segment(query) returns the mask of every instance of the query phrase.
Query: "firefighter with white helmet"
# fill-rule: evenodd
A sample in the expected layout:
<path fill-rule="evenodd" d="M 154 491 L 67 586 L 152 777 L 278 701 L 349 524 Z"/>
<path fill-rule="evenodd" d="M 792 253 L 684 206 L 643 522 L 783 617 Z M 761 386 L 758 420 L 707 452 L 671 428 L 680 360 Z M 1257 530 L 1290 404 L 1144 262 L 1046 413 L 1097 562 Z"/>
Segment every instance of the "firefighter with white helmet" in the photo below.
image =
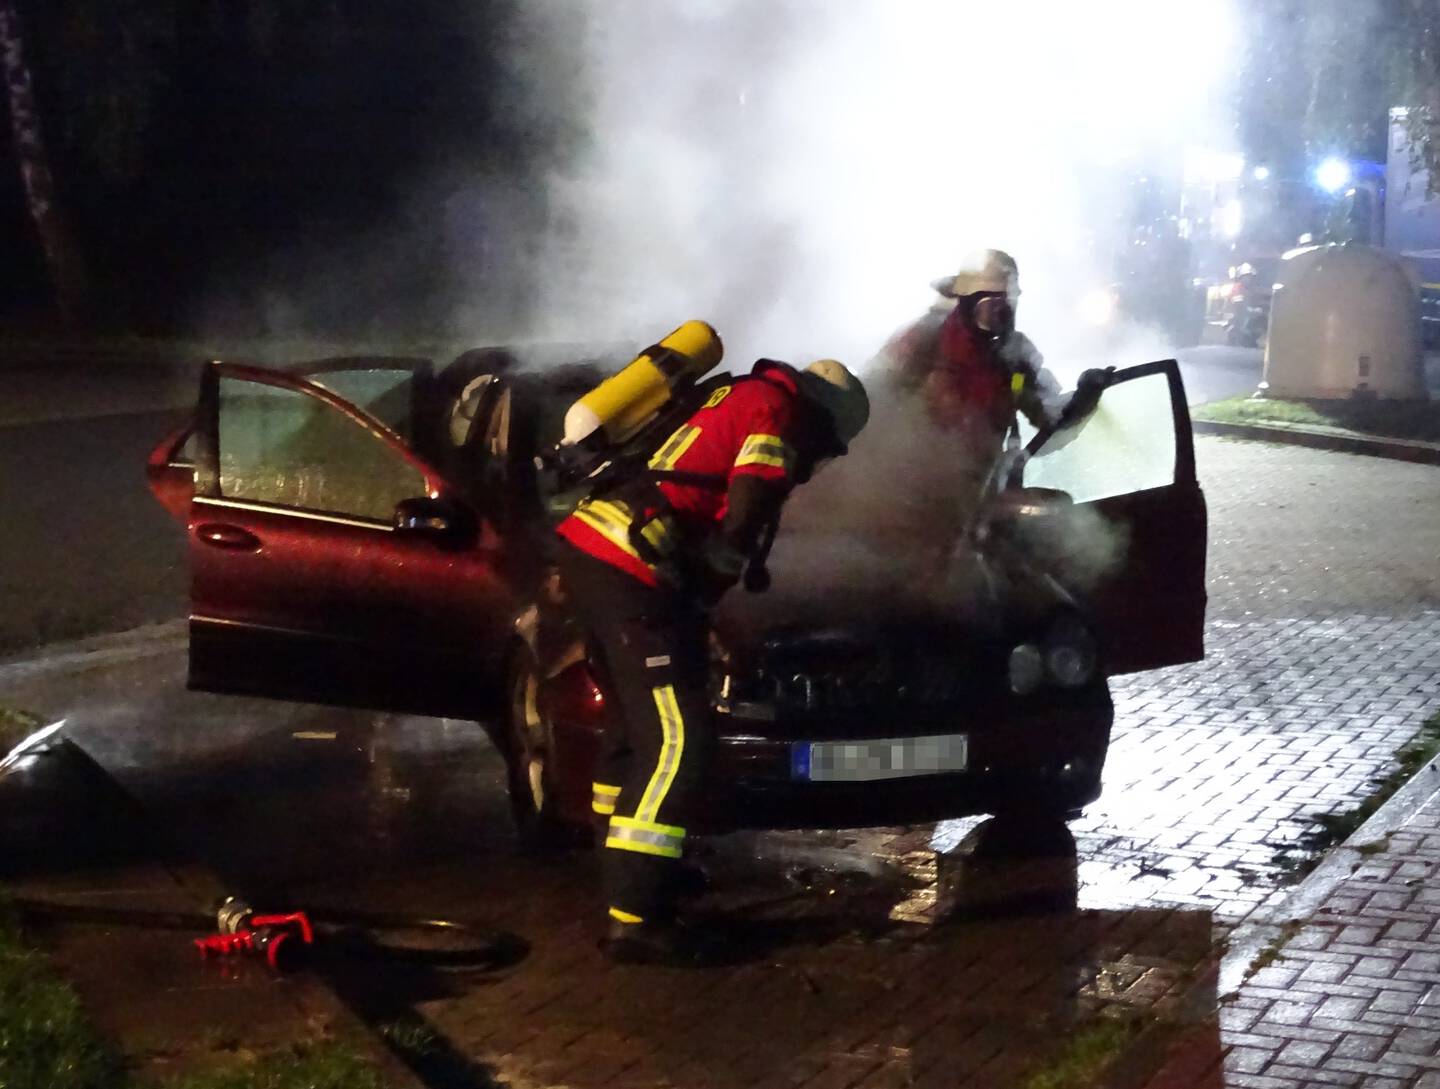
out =
<path fill-rule="evenodd" d="M 844 454 L 869 419 L 869 401 L 861 381 L 838 361 L 820 360 L 803 369 L 761 359 L 748 375 L 715 379 L 695 391 L 704 402 L 658 444 L 643 470 L 584 500 L 556 529 L 568 546 L 560 556 L 567 592 L 597 651 L 618 709 L 593 786 L 593 810 L 606 824 L 602 861 L 608 917 L 604 950 L 611 958 L 629 962 L 689 963 L 705 959 L 713 949 L 703 936 L 676 923 L 675 908 L 685 841 L 708 756 L 708 609 L 746 573 L 746 588 L 762 589 L 766 579 L 750 577 L 772 541 L 782 506 L 791 489 L 809 478 L 821 461 Z"/>
<path fill-rule="evenodd" d="M 961 440 L 975 480 L 983 480 L 1017 426 L 1016 413 L 1022 413 L 1037 429 L 1054 425 L 1064 418 L 1081 418 L 1091 412 L 1112 371 L 1086 371 L 1074 396 L 1065 395 L 1031 340 L 1014 326 L 1020 292 L 1017 262 L 1007 252 L 987 248 L 969 255 L 958 271 L 931 284 L 941 298 L 929 312 L 894 336 L 881 352 L 881 362 L 893 385 L 919 394 L 932 421 L 944 431 L 955 433 Z"/>

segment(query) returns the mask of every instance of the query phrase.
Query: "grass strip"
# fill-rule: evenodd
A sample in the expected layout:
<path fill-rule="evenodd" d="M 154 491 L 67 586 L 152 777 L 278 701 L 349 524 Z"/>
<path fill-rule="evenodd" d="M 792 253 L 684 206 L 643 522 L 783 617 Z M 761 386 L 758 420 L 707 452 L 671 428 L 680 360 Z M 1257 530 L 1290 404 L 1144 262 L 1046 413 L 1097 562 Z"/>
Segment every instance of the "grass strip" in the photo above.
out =
<path fill-rule="evenodd" d="M 1394 768 L 1370 780 L 1371 791 L 1352 807 L 1334 812 L 1315 812 L 1310 815 L 1311 825 L 1293 845 L 1288 845 L 1276 853 L 1274 861 L 1289 880 L 1299 880 L 1315 869 L 1327 851 L 1349 839 L 1381 806 L 1422 769 L 1440 756 L 1440 712 L 1425 721 L 1416 737 L 1396 752 Z M 1368 846 L 1360 848 L 1362 854 L 1376 853 L 1381 848 Z"/>
<path fill-rule="evenodd" d="M 101 1038 L 85 1016 L 74 990 L 56 978 L 42 954 L 25 944 L 12 908 L 0 903 L 0 1015 L 0 1085 L 8 1089 L 111 1089 L 125 1085 L 126 1079 L 118 1054 Z"/>
<path fill-rule="evenodd" d="M 342 1043 L 331 1041 L 276 1050 L 245 1061 L 153 1081 L 140 1079 L 127 1069 L 118 1051 L 103 1039 L 86 1016 L 74 989 L 57 977 L 43 955 L 25 941 L 13 909 L 0 898 L 0 1031 L 0 1086 L 4 1089 L 384 1089 L 384 1081 L 356 1050 Z"/>
<path fill-rule="evenodd" d="M 266 1054 L 250 1065 L 202 1071 L 167 1079 L 159 1083 L 157 1089 L 383 1089 L 384 1084 L 377 1073 L 352 1049 L 340 1043 L 326 1042 L 315 1046 L 291 1048 Z"/>
<path fill-rule="evenodd" d="M 40 717 L 29 712 L 13 708 L 0 704 L 0 759 L 22 741 L 44 725 L 43 721 Z"/>
<path fill-rule="evenodd" d="M 1145 1023 L 1141 1018 L 1101 1017 L 1080 1026 L 1067 1038 L 1057 1053 L 1040 1068 L 1033 1071 L 1020 1083 L 1020 1089 L 1087 1089 L 1104 1073 L 1137 1037 Z"/>
<path fill-rule="evenodd" d="M 1361 435 L 1415 441 L 1440 441 L 1440 403 L 1367 400 L 1294 400 L 1267 398 L 1238 397 L 1194 406 L 1191 411 L 1193 419 L 1225 423 L 1335 428 Z"/>

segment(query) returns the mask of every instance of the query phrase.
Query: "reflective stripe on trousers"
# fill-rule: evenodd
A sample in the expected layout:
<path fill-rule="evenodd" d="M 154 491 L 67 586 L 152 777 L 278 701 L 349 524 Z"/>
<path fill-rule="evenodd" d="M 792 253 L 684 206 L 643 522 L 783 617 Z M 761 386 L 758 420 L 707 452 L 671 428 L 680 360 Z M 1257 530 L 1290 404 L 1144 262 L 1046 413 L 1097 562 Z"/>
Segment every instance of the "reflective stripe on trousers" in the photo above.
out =
<path fill-rule="evenodd" d="M 616 815 L 611 817 L 605 847 L 620 850 L 677 859 L 682 857 L 685 829 Z"/>
<path fill-rule="evenodd" d="M 592 810 L 597 814 L 609 816 L 614 813 L 616 802 L 621 791 L 621 787 L 612 785 L 595 782 L 592 786 Z"/>
<path fill-rule="evenodd" d="M 635 811 L 636 818 L 642 821 L 654 821 L 678 770 L 684 749 L 684 723 L 672 685 L 666 685 L 652 690 L 662 729 L 662 744 L 656 767 Z"/>

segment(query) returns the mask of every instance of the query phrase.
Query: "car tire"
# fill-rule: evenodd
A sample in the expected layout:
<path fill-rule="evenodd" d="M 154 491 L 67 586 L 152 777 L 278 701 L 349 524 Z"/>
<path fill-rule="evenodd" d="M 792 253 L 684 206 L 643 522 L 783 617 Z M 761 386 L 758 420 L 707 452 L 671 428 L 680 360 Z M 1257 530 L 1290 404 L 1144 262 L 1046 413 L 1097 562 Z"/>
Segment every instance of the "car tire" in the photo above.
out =
<path fill-rule="evenodd" d="M 587 831 L 565 822 L 559 815 L 554 759 L 554 726 L 543 713 L 538 695 L 542 681 L 538 662 L 529 647 L 521 645 L 514 656 L 507 677 L 507 695 L 501 739 L 507 767 L 507 785 L 512 815 L 520 842 L 524 849 L 540 851 L 580 846 L 588 842 Z"/>
<path fill-rule="evenodd" d="M 998 858 L 1041 858 L 1068 855 L 1073 857 L 1075 852 L 1074 838 L 1067 825 L 1068 812 L 1037 807 L 1035 809 L 1001 811 L 977 828 L 975 851 L 982 856 Z"/>

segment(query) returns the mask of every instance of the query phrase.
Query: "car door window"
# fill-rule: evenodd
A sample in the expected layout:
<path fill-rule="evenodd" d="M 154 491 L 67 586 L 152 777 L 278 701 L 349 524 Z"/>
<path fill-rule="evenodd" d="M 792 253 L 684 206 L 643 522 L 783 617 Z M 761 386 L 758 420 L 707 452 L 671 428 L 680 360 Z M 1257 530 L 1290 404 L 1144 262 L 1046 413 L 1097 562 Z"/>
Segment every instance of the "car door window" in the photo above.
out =
<path fill-rule="evenodd" d="M 1057 489 L 1069 493 L 1077 504 L 1168 486 L 1176 481 L 1177 439 L 1169 378 L 1164 371 L 1154 371 L 1111 386 L 1105 392 L 1096 411 L 1067 443 L 1061 431 L 1032 456 L 1024 470 L 1024 485 Z"/>
<path fill-rule="evenodd" d="M 414 400 L 414 373 L 408 370 L 384 369 L 341 369 L 318 372 L 307 376 L 310 381 L 325 388 L 379 420 L 408 442 L 413 442 Z"/>
<path fill-rule="evenodd" d="M 219 383 L 218 443 L 220 492 L 223 497 L 390 523 L 396 505 L 403 499 L 426 495 L 425 476 L 379 437 L 317 397 L 302 391 L 222 376 Z"/>

